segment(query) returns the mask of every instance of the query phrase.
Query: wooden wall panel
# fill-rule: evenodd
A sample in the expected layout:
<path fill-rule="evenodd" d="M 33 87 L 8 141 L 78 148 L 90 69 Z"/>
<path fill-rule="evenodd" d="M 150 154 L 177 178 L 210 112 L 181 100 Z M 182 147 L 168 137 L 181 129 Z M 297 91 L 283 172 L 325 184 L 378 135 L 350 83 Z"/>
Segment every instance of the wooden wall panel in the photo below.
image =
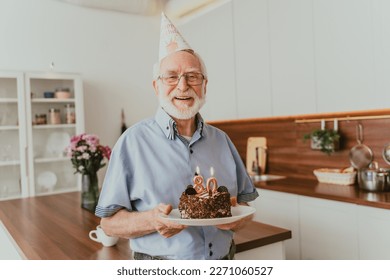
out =
<path fill-rule="evenodd" d="M 363 125 L 363 129 L 364 139 L 363 143 L 371 148 L 374 154 L 374 160 L 378 162 L 380 167 L 390 168 L 385 162 L 382 157 L 382 151 L 385 144 L 390 141 L 390 110 L 376 110 L 372 111 L 366 111 L 309 115 L 282 117 L 212 122 L 209 123 L 226 132 L 236 146 L 245 164 L 246 154 L 246 143 L 248 137 L 259 136 L 266 137 L 268 149 L 267 158 L 267 168 L 266 172 L 272 174 L 281 174 L 296 178 L 309 179 L 315 179 L 313 172 L 314 169 L 323 167 L 332 168 L 340 168 L 350 166 L 349 157 L 349 152 L 351 148 L 357 144 L 356 137 L 356 127 L 359 122 Z M 326 123 L 327 128 L 333 128 L 333 118 L 346 118 L 339 121 L 338 125 L 341 136 L 340 149 L 329 156 L 317 150 L 311 150 L 310 145 L 310 141 L 304 141 L 303 136 L 313 130 L 320 127 L 320 122 L 310 122 L 310 119 L 330 119 Z M 376 118 L 372 116 L 380 116 L 384 118 Z M 300 122 L 305 119 L 309 122 Z"/>

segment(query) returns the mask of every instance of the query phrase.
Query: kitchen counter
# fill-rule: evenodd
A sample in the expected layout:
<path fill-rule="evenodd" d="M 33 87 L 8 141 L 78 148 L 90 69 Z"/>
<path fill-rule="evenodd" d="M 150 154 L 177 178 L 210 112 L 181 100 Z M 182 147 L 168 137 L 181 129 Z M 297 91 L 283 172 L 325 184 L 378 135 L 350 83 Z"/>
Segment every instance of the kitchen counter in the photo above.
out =
<path fill-rule="evenodd" d="M 97 259 L 116 260 L 122 260 L 131 259 L 131 254 L 128 239 L 120 239 L 116 246 L 110 247 L 104 247 L 99 243 L 92 241 L 88 235 L 89 231 L 96 228 L 100 221 L 98 217 L 80 207 L 80 192 L 68 193 L 4 201 L 0 201 L 0 220 L 12 238 L 14 246 L 23 259 L 34 259 L 57 260 L 69 259 L 78 260 L 93 260 Z M 246 227 L 236 232 L 235 239 L 238 254 L 263 247 L 271 246 L 291 238 L 291 231 L 265 224 L 253 221 Z"/>
<path fill-rule="evenodd" d="M 306 196 L 326 199 L 344 202 L 373 207 L 386 209 L 390 209 L 390 192 L 383 192 L 377 193 L 360 190 L 357 185 L 348 186 L 331 184 L 320 183 L 315 180 L 309 180 L 290 178 L 283 179 L 265 182 L 256 182 L 255 185 L 258 188 Z"/>

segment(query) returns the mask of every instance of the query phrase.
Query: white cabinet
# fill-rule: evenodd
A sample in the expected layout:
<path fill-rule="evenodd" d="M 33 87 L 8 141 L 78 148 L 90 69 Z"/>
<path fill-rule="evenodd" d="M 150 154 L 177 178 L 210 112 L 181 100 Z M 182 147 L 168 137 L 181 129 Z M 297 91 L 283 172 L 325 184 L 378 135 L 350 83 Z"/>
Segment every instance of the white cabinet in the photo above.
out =
<path fill-rule="evenodd" d="M 379 25 L 374 28 L 373 24 L 374 20 L 385 18 L 372 9 L 373 2 L 365 0 L 348 0 L 340 1 L 336 0 L 322 1 L 313 1 L 314 15 L 313 19 L 314 23 L 316 66 L 317 91 L 318 97 L 317 104 L 319 112 L 363 110 L 379 108 L 383 108 L 383 101 L 386 97 L 381 87 L 381 76 L 382 70 L 374 69 L 382 63 L 383 57 L 378 57 L 376 62 L 374 57 L 381 47 L 373 48 L 378 43 L 374 35 L 384 28 Z"/>
<path fill-rule="evenodd" d="M 292 230 L 292 239 L 285 241 L 287 259 L 324 260 L 353 260 L 358 259 L 367 260 L 390 259 L 390 210 L 377 208 L 330 200 L 260 189 L 260 197 L 250 204 L 256 208 L 254 220 L 286 228 Z"/>
<path fill-rule="evenodd" d="M 269 33 L 269 47 L 270 73 L 272 89 L 273 115 L 277 116 L 282 115 L 292 115 L 306 113 L 315 113 L 316 107 L 315 59 L 313 40 L 313 13 L 311 0 L 298 0 L 292 1 L 278 0 L 276 1 L 268 1 Z"/>
<path fill-rule="evenodd" d="M 300 259 L 300 248 L 299 217 L 298 196 L 296 195 L 261 189 L 259 191 L 259 196 L 251 205 L 256 208 L 256 212 L 254 216 L 255 221 L 261 222 L 288 229 L 292 231 L 292 238 L 285 241 L 286 257 L 288 259 Z"/>
<path fill-rule="evenodd" d="M 270 67 L 270 58 L 268 22 L 268 9 L 266 0 L 247 0 L 243 1 L 234 0 L 233 5 L 234 37 L 236 80 L 238 118 L 251 118 L 272 115 L 273 110 L 272 105 Z"/>
<path fill-rule="evenodd" d="M 390 260 L 390 210 L 376 208 L 364 206 L 358 206 L 358 212 L 359 220 L 358 225 L 359 239 L 360 259 L 369 260 L 379 260 L 377 259 Z"/>
<path fill-rule="evenodd" d="M 192 46 L 201 53 L 210 69 L 210 76 L 208 102 L 205 107 L 205 114 L 208 119 L 225 119 L 267 116 L 290 115 L 325 112 L 377 109 L 387 107 L 385 103 L 390 88 L 390 32 L 389 1 L 379 0 L 298 0 L 294 1 L 284 0 L 233 0 L 191 18 L 182 27 L 186 37 Z M 221 107 L 221 99 L 225 103 Z"/>
<path fill-rule="evenodd" d="M 0 72 L 0 200 L 10 198 L 26 197 L 28 193 L 26 186 L 27 186 L 26 168 L 26 144 L 25 113 L 24 91 L 23 74 L 15 72 Z"/>
<path fill-rule="evenodd" d="M 235 254 L 234 259 L 237 260 L 286 260 L 285 249 L 284 243 L 287 241 L 281 241 L 279 242 L 278 242 L 259 247 L 245 251 L 241 252 Z"/>
<path fill-rule="evenodd" d="M 83 94 L 82 83 L 80 76 L 73 74 L 41 73 L 0 73 L 0 117 L 0 132 L 2 136 L 0 140 L 1 149 L 0 158 L 0 199 L 31 196 L 78 190 L 80 188 L 78 178 L 75 174 L 69 158 L 66 157 L 65 148 L 69 144 L 71 136 L 84 132 Z M 63 93 L 70 96 L 56 97 L 48 97 L 61 88 Z"/>
<path fill-rule="evenodd" d="M 328 200 L 299 196 L 301 248 L 302 259 L 329 259 L 333 260 L 342 259 L 359 259 L 358 249 L 357 228 L 356 204 L 339 202 Z"/>

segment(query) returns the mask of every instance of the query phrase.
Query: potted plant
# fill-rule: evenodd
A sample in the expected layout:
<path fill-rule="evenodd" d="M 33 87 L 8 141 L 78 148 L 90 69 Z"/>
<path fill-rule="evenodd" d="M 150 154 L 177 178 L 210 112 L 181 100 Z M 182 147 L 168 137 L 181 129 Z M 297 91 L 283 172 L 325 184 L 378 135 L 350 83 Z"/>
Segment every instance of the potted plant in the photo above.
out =
<path fill-rule="evenodd" d="M 316 129 L 311 132 L 312 133 L 306 134 L 304 136 L 304 140 L 312 139 L 311 140 L 311 148 L 315 150 L 319 150 L 329 155 L 334 152 L 334 151 L 339 149 L 339 145 L 340 135 L 337 130 L 331 129 L 326 129 L 322 128 L 320 129 Z"/>

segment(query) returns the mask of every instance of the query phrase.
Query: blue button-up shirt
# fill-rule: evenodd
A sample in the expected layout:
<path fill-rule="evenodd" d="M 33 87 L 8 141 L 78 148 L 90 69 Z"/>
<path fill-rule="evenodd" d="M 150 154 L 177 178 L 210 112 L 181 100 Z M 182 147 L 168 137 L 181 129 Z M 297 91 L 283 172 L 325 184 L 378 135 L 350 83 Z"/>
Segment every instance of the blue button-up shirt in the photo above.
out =
<path fill-rule="evenodd" d="M 174 209 L 178 207 L 180 196 L 188 184 L 193 184 L 193 177 L 198 165 L 201 175 L 206 179 L 210 177 L 210 167 L 214 167 L 214 173 L 219 185 L 226 186 L 232 196 L 237 196 L 237 202 L 246 202 L 254 200 L 258 194 L 235 147 L 227 135 L 219 129 L 205 123 L 198 113 L 197 118 L 197 128 L 190 141 L 179 135 L 174 121 L 161 107 L 153 118 L 144 120 L 134 125 L 121 135 L 114 147 L 111 156 L 96 211 L 96 215 L 100 217 L 107 217 L 113 215 L 120 209 L 124 208 L 130 211 L 149 211 L 160 203 L 171 204 Z M 165 238 L 157 233 L 150 234 L 130 240 L 131 250 L 152 255 L 163 256 L 170 259 L 220 259 L 228 253 L 233 236 L 232 231 L 218 229 L 214 226 L 190 226 L 173 237 Z"/>

